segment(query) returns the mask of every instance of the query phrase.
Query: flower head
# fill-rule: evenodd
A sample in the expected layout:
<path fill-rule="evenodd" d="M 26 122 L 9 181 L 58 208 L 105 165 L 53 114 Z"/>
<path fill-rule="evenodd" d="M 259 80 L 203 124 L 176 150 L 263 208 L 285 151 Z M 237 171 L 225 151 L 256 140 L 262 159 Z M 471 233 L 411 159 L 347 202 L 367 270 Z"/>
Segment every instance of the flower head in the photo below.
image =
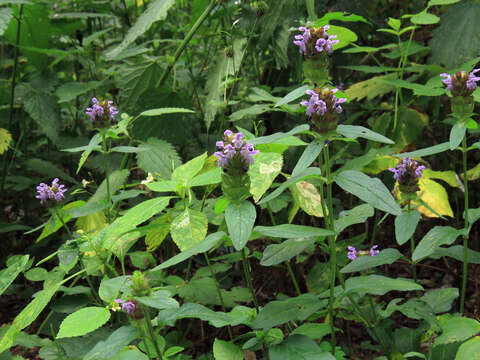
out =
<path fill-rule="evenodd" d="M 226 171 L 232 169 L 246 171 L 249 165 L 254 164 L 253 156 L 259 153 L 259 151 L 255 149 L 253 144 L 246 142 L 243 133 L 239 132 L 234 134 L 231 130 L 225 130 L 223 141 L 217 141 L 216 144 L 218 151 L 213 154 L 217 157 L 218 165 Z"/>
<path fill-rule="evenodd" d="M 394 168 L 390 168 L 389 170 L 394 173 L 394 179 L 400 183 L 400 184 L 405 185 L 412 181 L 417 181 L 422 175 L 425 166 L 419 164 L 415 161 L 410 158 L 406 157 Z"/>
<path fill-rule="evenodd" d="M 446 86 L 446 89 L 450 91 L 454 97 L 457 96 L 470 96 L 473 91 L 477 89 L 478 85 L 477 82 L 480 81 L 480 77 L 475 75 L 480 69 L 475 69 L 468 74 L 464 71 L 455 72 L 457 73 L 451 75 L 447 73 L 439 74 L 443 78 L 442 81 Z"/>
<path fill-rule="evenodd" d="M 337 44 L 340 40 L 336 40 L 336 35 L 328 35 L 327 30 L 329 29 L 329 25 L 325 25 L 325 26 L 317 28 L 310 27 L 310 28 L 305 27 L 301 27 L 298 29 L 304 33 L 302 34 L 295 35 L 295 40 L 292 42 L 296 45 L 299 46 L 299 50 L 302 55 L 310 57 L 320 53 L 326 53 L 331 54 L 333 51 L 333 45 Z"/>
<path fill-rule="evenodd" d="M 128 301 L 124 301 L 120 299 L 116 299 L 114 300 L 117 304 L 121 304 L 121 309 L 130 315 L 132 315 L 134 314 L 136 310 L 136 306 L 134 302 L 130 300 Z"/>
<path fill-rule="evenodd" d="M 41 183 L 36 187 L 38 194 L 35 198 L 40 199 L 41 205 L 45 204 L 48 200 L 52 200 L 53 204 L 54 203 L 58 202 L 64 199 L 64 194 L 67 190 L 63 184 L 59 184 L 59 179 L 55 178 L 50 186 L 44 183 Z"/>
<path fill-rule="evenodd" d="M 339 90 L 335 88 L 331 89 L 326 87 L 324 88 L 316 88 L 313 90 L 307 90 L 305 94 L 310 95 L 310 99 L 307 101 L 302 101 L 300 104 L 307 107 L 306 112 L 307 116 L 311 117 L 312 121 L 317 128 L 317 131 L 321 133 L 326 133 L 336 129 L 338 122 L 338 116 L 343 110 L 341 104 L 345 102 L 347 98 L 336 98 L 335 93 Z"/>
<path fill-rule="evenodd" d="M 93 105 L 86 109 L 86 114 L 90 116 L 91 121 L 98 127 L 103 127 L 109 124 L 110 122 L 115 120 L 115 116 L 118 112 L 115 106 L 112 105 L 114 101 L 107 100 L 100 102 L 94 97 L 92 100 Z"/>
<path fill-rule="evenodd" d="M 360 250 L 356 250 L 356 248 L 352 246 L 347 247 L 349 251 L 348 251 L 347 255 L 350 260 L 354 260 L 355 259 L 359 256 L 375 256 L 379 253 L 379 249 L 377 251 L 378 245 L 373 245 L 369 251 Z"/>

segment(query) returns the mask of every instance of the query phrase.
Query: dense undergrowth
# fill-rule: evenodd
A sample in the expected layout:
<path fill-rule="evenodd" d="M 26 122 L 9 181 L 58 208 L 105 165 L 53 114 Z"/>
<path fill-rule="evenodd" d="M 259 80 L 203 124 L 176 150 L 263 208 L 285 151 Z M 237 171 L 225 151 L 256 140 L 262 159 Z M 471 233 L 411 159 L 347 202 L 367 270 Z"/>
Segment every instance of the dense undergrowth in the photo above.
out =
<path fill-rule="evenodd" d="M 473 360 L 480 352 L 479 294 L 477 277 L 480 261 L 479 205 L 480 147 L 476 105 L 480 100 L 480 69 L 480 4 L 478 0 L 395 1 L 391 0 L 285 1 L 168 0 L 74 1 L 0 0 L 0 163 L 2 200 L 0 302 L 0 359 L 208 360 L 268 359 L 272 360 L 385 359 Z"/>

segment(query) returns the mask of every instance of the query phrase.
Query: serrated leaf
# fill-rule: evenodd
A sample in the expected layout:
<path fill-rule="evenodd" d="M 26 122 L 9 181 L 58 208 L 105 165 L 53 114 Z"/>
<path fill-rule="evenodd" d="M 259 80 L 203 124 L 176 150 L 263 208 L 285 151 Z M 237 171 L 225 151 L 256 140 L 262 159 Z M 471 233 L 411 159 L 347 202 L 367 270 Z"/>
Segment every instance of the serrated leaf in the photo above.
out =
<path fill-rule="evenodd" d="M 249 167 L 248 173 L 250 177 L 250 192 L 253 196 L 256 203 L 268 189 L 282 169 L 283 163 L 283 155 L 276 153 L 261 152 L 255 156 L 254 164 Z"/>
<path fill-rule="evenodd" d="M 12 137 L 10 133 L 6 129 L 0 128 L 0 155 L 1 155 L 7 150 L 12 139 Z"/>
<path fill-rule="evenodd" d="M 42 132 L 55 144 L 59 145 L 59 135 L 61 119 L 60 118 L 60 110 L 59 110 L 56 98 L 50 95 L 44 93 L 40 93 L 32 90 L 25 95 L 24 103 L 24 107 L 27 112 L 37 124 Z"/>
<path fill-rule="evenodd" d="M 80 95 L 84 94 L 97 88 L 101 86 L 103 82 L 97 81 L 91 81 L 86 83 L 78 82 L 74 82 L 66 83 L 58 87 L 55 93 L 55 95 L 59 98 L 58 103 L 73 101 L 75 99 Z"/>
<path fill-rule="evenodd" d="M 170 228 L 171 237 L 182 252 L 198 244 L 204 240 L 207 233 L 208 221 L 205 213 L 195 210 L 187 209 L 173 219 Z"/>
<path fill-rule="evenodd" d="M 401 215 L 401 209 L 388 190 L 380 180 L 376 178 L 371 178 L 358 171 L 348 170 L 340 173 L 335 176 L 335 182 L 344 190 L 358 197 L 376 208 L 394 215 Z"/>
<path fill-rule="evenodd" d="M 60 338 L 80 336 L 87 334 L 97 329 L 105 324 L 110 318 L 110 311 L 103 307 L 86 307 L 75 312 L 69 315 L 62 321 L 56 339 Z M 84 320 L 88 319 L 88 321 Z"/>
<path fill-rule="evenodd" d="M 418 244 L 412 256 L 412 261 L 418 262 L 425 258 L 434 253 L 436 249 L 442 245 L 450 245 L 455 241 L 457 237 L 461 235 L 461 231 L 448 226 L 435 226 L 426 234 Z"/>
<path fill-rule="evenodd" d="M 480 4 L 472 1 L 462 1 L 452 7 L 450 11 L 441 16 L 440 25 L 432 31 L 432 37 L 428 44 L 431 49 L 430 63 L 443 64 L 447 69 L 451 69 L 460 65 L 472 59 L 479 54 L 476 50 L 480 47 L 480 24 L 478 20 L 480 16 Z M 461 27 L 457 26 L 461 18 Z M 468 42 L 463 40 L 468 38 Z"/>
<path fill-rule="evenodd" d="M 75 184 L 79 184 L 77 180 L 70 176 L 53 164 L 51 162 L 36 158 L 32 158 L 27 160 L 27 165 L 30 169 L 39 174 L 44 175 L 48 175 L 49 178 L 55 178 L 55 177 L 59 178 L 63 181 L 67 181 Z"/>
<path fill-rule="evenodd" d="M 177 152 L 173 146 L 167 142 L 156 138 L 149 138 L 146 144 L 141 144 L 138 148 L 144 148 L 148 150 L 137 153 L 137 158 L 138 166 L 147 173 L 158 174 L 165 179 L 170 179 L 173 170 L 182 164 L 180 158 L 177 153 Z"/>
<path fill-rule="evenodd" d="M 122 42 L 115 48 L 107 54 L 107 58 L 112 58 L 119 54 L 135 41 L 138 37 L 142 35 L 156 22 L 165 19 L 170 8 L 175 4 L 175 0 L 156 0 L 148 4 L 147 8 L 138 19 L 134 25 L 129 30 Z"/>
<path fill-rule="evenodd" d="M 241 349 L 231 342 L 220 340 L 216 338 L 213 345 L 213 353 L 216 360 L 243 360 L 243 352 Z"/>
<path fill-rule="evenodd" d="M 246 200 L 239 203 L 229 203 L 225 211 L 225 219 L 229 233 L 231 239 L 234 247 L 238 251 L 242 250 L 248 241 L 254 225 L 256 217 L 256 210 L 254 205 Z"/>

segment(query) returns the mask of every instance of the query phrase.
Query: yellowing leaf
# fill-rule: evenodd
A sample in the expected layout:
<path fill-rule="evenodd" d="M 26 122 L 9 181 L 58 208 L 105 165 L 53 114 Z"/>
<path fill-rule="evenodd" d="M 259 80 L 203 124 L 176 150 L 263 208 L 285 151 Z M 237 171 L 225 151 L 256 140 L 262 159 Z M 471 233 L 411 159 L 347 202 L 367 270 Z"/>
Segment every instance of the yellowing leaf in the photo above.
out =
<path fill-rule="evenodd" d="M 457 174 L 453 171 L 434 171 L 430 169 L 425 169 L 422 174 L 422 178 L 433 179 L 437 179 L 441 180 L 445 182 L 449 185 L 453 187 L 458 187 Z"/>
<path fill-rule="evenodd" d="M 350 100 L 361 100 L 365 98 L 370 100 L 378 96 L 381 96 L 394 90 L 395 87 L 386 83 L 381 81 L 380 79 L 388 79 L 392 78 L 392 75 L 388 75 L 384 76 L 380 76 L 374 77 L 364 81 L 356 83 L 346 90 L 345 92 L 347 96 Z"/>
<path fill-rule="evenodd" d="M 254 164 L 250 166 L 249 173 L 251 183 L 250 186 L 250 192 L 253 196 L 256 203 L 269 188 L 276 177 L 281 171 L 283 164 L 283 158 L 281 154 L 270 152 L 261 152 L 254 157 Z"/>
<path fill-rule="evenodd" d="M 362 169 L 362 172 L 364 172 L 368 174 L 375 175 L 381 172 L 396 166 L 398 164 L 399 160 L 399 159 L 392 156 L 379 156 L 377 155 L 376 159 L 371 162 Z"/>
<path fill-rule="evenodd" d="M 0 128 L 0 155 L 4 153 L 7 150 L 12 139 L 12 137 L 11 135 L 6 129 Z"/>
<path fill-rule="evenodd" d="M 313 185 L 305 181 L 300 181 L 290 186 L 290 190 L 295 200 L 298 204 L 308 215 L 318 217 L 323 217 L 323 213 L 321 203 L 321 199 L 320 194 L 317 188 Z"/>
<path fill-rule="evenodd" d="M 418 193 L 421 199 L 440 215 L 443 215 L 453 217 L 453 212 L 449 202 L 447 193 L 444 187 L 438 183 L 430 179 L 426 178 L 421 178 L 419 182 L 420 191 Z M 424 215 L 428 217 L 439 217 L 432 212 L 432 211 L 421 205 L 416 209 Z"/>
<path fill-rule="evenodd" d="M 106 219 L 105 215 L 103 211 L 100 211 L 95 213 L 80 217 L 78 219 L 75 224 L 77 228 L 87 233 L 94 235 L 100 232 L 106 225 Z"/>

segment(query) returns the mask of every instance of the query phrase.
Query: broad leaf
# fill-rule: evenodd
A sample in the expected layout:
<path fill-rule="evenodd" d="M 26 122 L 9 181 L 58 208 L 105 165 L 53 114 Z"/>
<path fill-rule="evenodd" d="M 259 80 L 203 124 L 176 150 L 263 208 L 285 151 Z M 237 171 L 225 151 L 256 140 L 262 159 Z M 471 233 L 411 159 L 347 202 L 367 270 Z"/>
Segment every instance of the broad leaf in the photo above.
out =
<path fill-rule="evenodd" d="M 455 360 L 472 360 L 476 358 L 477 358 L 480 353 L 480 336 L 477 336 L 467 341 L 461 345 L 460 346 L 456 355 Z"/>
<path fill-rule="evenodd" d="M 410 239 L 413 235 L 417 227 L 418 223 L 421 218 L 421 215 L 418 211 L 414 210 L 409 212 L 407 211 L 403 212 L 395 218 L 395 234 L 396 240 L 399 245 L 402 245 Z"/>
<path fill-rule="evenodd" d="M 87 334 L 97 329 L 105 324 L 110 318 L 110 311 L 103 307 L 86 307 L 75 312 L 67 316 L 62 322 L 57 335 L 57 339 L 62 338 L 80 336 Z M 88 321 L 84 320 L 88 319 Z"/>
<path fill-rule="evenodd" d="M 253 196 L 256 203 L 269 188 L 274 180 L 281 171 L 283 163 L 283 158 L 281 154 L 275 153 L 261 152 L 255 156 L 254 164 L 250 166 L 248 173 L 250 177 L 250 192 Z"/>
<path fill-rule="evenodd" d="M 179 308 L 178 302 L 172 298 L 170 292 L 165 290 L 158 290 L 147 296 L 139 297 L 135 297 L 135 300 L 151 308 L 160 309 L 168 309 Z"/>
<path fill-rule="evenodd" d="M 453 317 L 442 323 L 442 334 L 435 339 L 434 346 L 445 344 L 453 342 L 460 342 L 472 337 L 480 332 L 480 323 L 476 320 L 470 318 L 458 317 Z"/>
<path fill-rule="evenodd" d="M 320 348 L 315 341 L 304 335 L 292 335 L 280 344 L 269 348 L 269 358 L 272 360 L 335 360 L 335 357 L 330 353 Z"/>
<path fill-rule="evenodd" d="M 147 173 L 158 174 L 164 179 L 170 179 L 172 173 L 174 169 L 181 165 L 181 161 L 176 151 L 172 145 L 165 141 L 155 138 L 149 138 L 146 144 L 142 144 L 138 147 L 140 148 L 148 150 L 137 153 L 137 158 L 138 166 Z"/>
<path fill-rule="evenodd" d="M 303 252 L 306 248 L 314 244 L 316 239 L 308 238 L 298 238 L 296 239 L 289 239 L 279 244 L 272 244 L 267 246 L 263 252 L 263 256 L 260 262 L 261 266 L 272 266 L 277 265 L 285 261 L 287 261 Z"/>
<path fill-rule="evenodd" d="M 284 238 L 295 238 L 318 237 L 331 235 L 335 234 L 330 230 L 320 228 L 301 225 L 287 224 L 281 224 L 283 225 L 269 226 L 257 226 L 254 230 L 259 233 L 265 236 Z"/>
<path fill-rule="evenodd" d="M 403 256 L 398 250 L 394 249 L 385 249 L 375 256 L 359 256 L 350 263 L 341 269 L 341 273 L 347 273 L 363 271 L 387 264 L 392 264 Z"/>
<path fill-rule="evenodd" d="M 238 347 L 234 343 L 221 340 L 216 338 L 213 345 L 213 353 L 216 360 L 243 360 L 243 351 Z"/>
<path fill-rule="evenodd" d="M 305 149 L 292 172 L 292 177 L 300 173 L 309 167 L 318 157 L 322 150 L 324 146 L 322 143 L 316 142 L 311 142 Z"/>
<path fill-rule="evenodd" d="M 21 256 L 16 256 L 8 263 L 8 267 L 0 272 L 0 296 L 6 290 L 15 279 L 22 271 L 26 270 L 29 258 L 29 255 L 25 255 Z"/>
<path fill-rule="evenodd" d="M 289 187 L 290 191 L 297 205 L 310 216 L 320 217 L 324 217 L 321 201 L 321 197 L 318 189 L 312 184 L 306 181 L 299 181 Z"/>
<path fill-rule="evenodd" d="M 421 300 L 428 304 L 436 314 L 445 312 L 450 311 L 454 301 L 459 295 L 459 288 L 440 288 L 438 289 L 433 289 L 426 292 L 421 298 Z"/>
<path fill-rule="evenodd" d="M 138 334 L 138 330 L 133 326 L 122 326 L 114 331 L 105 341 L 99 341 L 83 358 L 83 360 L 109 360 L 120 352 L 124 348 L 137 338 Z"/>
<path fill-rule="evenodd" d="M 286 95 L 279 101 L 275 104 L 275 107 L 280 107 L 278 106 L 284 105 L 296 100 L 301 97 L 305 95 L 307 90 L 311 87 L 307 85 L 305 85 L 295 89 Z"/>
<path fill-rule="evenodd" d="M 6 7 L 4 8 L 0 8 L 0 36 L 3 35 L 4 31 L 7 27 L 12 17 L 13 13 L 11 8 Z"/>
<path fill-rule="evenodd" d="M 175 181 L 185 187 L 187 187 L 189 183 L 200 171 L 203 167 L 207 158 L 207 153 L 205 153 L 196 157 L 184 164 L 178 167 L 173 171 L 172 176 L 172 180 Z"/>
<path fill-rule="evenodd" d="M 418 262 L 425 258 L 434 253 L 436 249 L 443 245 L 450 245 L 455 241 L 457 237 L 461 235 L 461 231 L 448 226 L 435 226 L 424 236 L 417 246 L 412 256 L 412 261 Z"/>
<path fill-rule="evenodd" d="M 248 241 L 254 225 L 256 217 L 256 211 L 255 206 L 246 200 L 239 203 L 229 203 L 225 211 L 225 219 L 229 233 L 231 239 L 234 247 L 238 251 L 242 250 Z"/>
<path fill-rule="evenodd" d="M 335 222 L 335 232 L 338 234 L 342 232 L 346 228 L 352 225 L 360 223 L 365 223 L 366 219 L 374 215 L 374 209 L 368 204 L 362 204 L 352 209 L 340 212 L 339 217 Z"/>
<path fill-rule="evenodd" d="M 158 315 L 157 320 L 162 323 L 172 326 L 174 325 L 176 320 L 187 318 L 198 318 L 204 321 L 218 321 L 223 327 L 223 323 L 226 322 L 230 323 L 232 319 L 226 314 L 222 312 L 216 312 L 202 305 L 193 303 L 185 303 L 178 309 L 174 310 L 168 309 L 160 311 Z"/>
<path fill-rule="evenodd" d="M 173 219 L 170 228 L 171 237 L 182 252 L 198 244 L 204 240 L 207 233 L 208 220 L 205 213 L 195 210 L 187 209 Z"/>
<path fill-rule="evenodd" d="M 337 128 L 337 132 L 342 135 L 346 137 L 351 139 L 355 139 L 359 137 L 383 143 L 390 144 L 394 144 L 394 142 L 388 138 L 369 129 L 362 126 L 346 125 L 339 125 Z"/>

